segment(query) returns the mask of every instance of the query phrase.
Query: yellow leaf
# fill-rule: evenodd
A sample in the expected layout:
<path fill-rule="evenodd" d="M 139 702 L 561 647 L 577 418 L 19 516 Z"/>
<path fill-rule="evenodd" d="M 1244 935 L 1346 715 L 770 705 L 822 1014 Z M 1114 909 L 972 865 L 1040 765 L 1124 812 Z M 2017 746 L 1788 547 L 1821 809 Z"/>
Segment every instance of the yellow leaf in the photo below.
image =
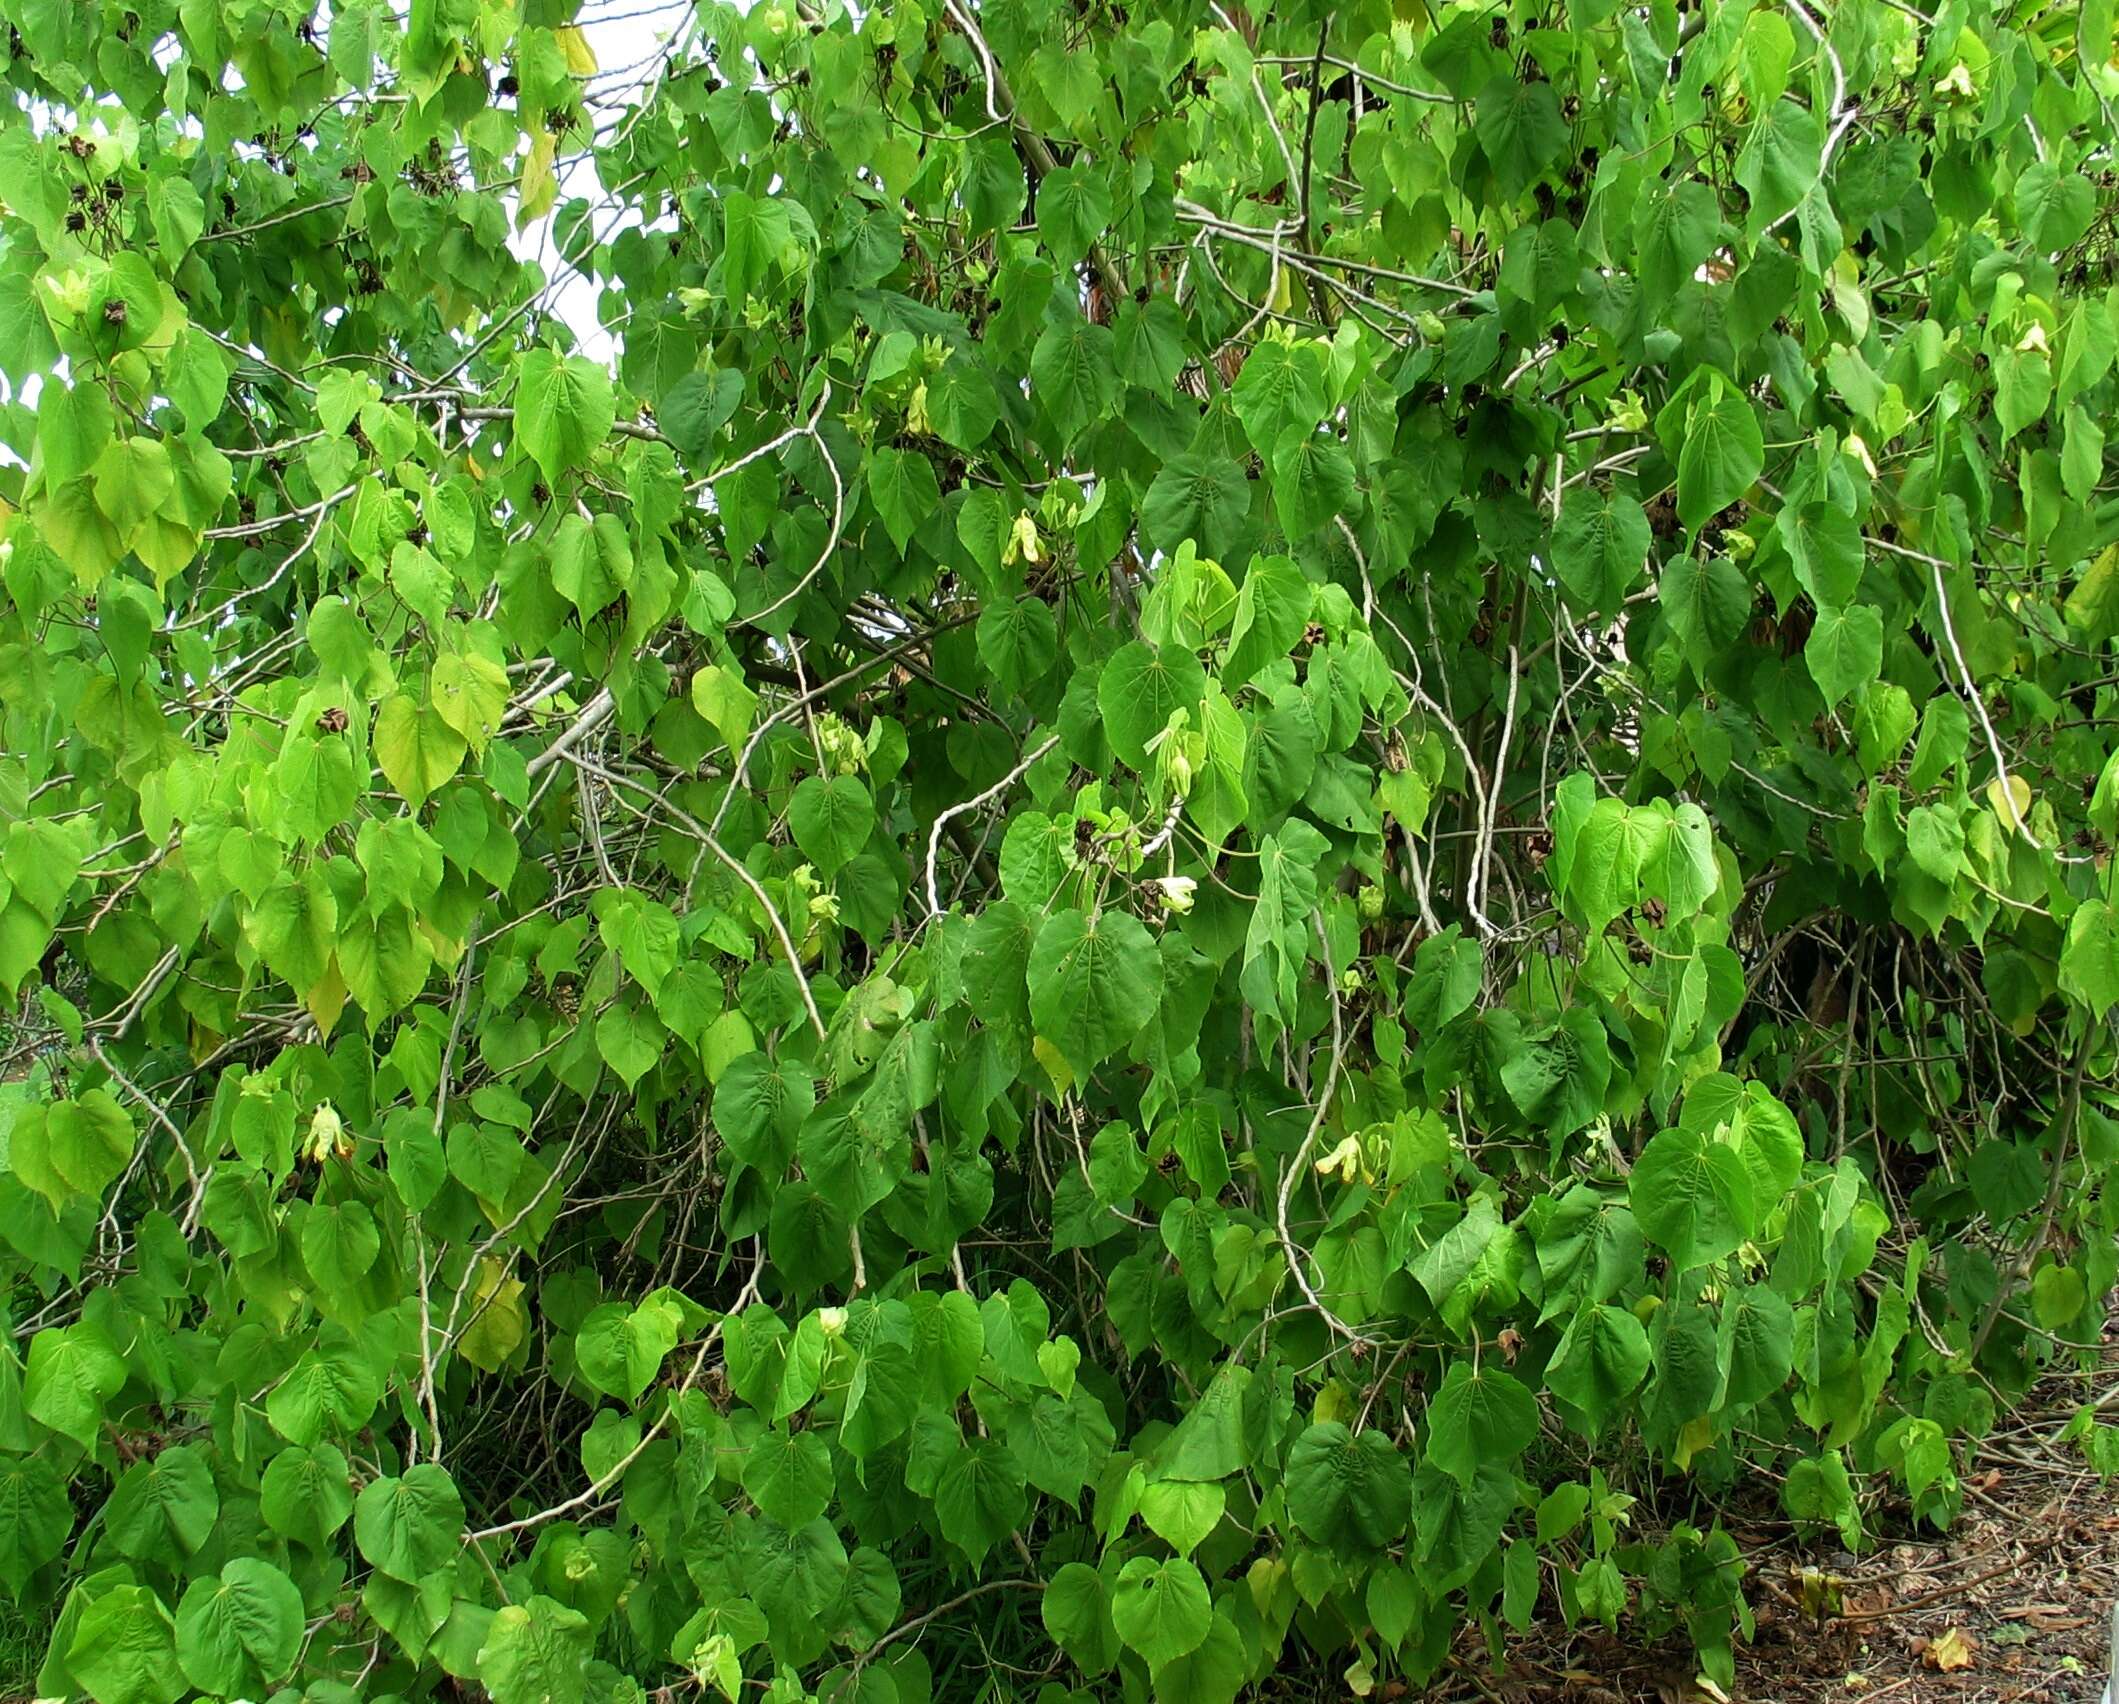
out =
<path fill-rule="evenodd" d="M 695 711 L 719 732 L 732 753 L 740 753 L 747 740 L 758 699 L 738 672 L 717 664 L 704 666 L 693 674 L 690 684 L 690 695 Z"/>
<path fill-rule="evenodd" d="M 1312 1422 L 1320 1424 L 1336 1421 L 1346 1423 L 1356 1416 L 1357 1410 L 1352 1395 L 1343 1383 L 1335 1378 L 1327 1381 L 1319 1390 L 1312 1409 Z"/>
<path fill-rule="evenodd" d="M 335 953 L 325 968 L 324 976 L 307 992 L 306 1005 L 322 1037 L 328 1038 L 343 1008 L 347 995 L 347 991 Z"/>
<path fill-rule="evenodd" d="M 488 1373 L 496 1370 L 516 1351 L 528 1333 L 527 1312 L 521 1299 L 525 1286 L 521 1280 L 507 1276 L 503 1263 L 489 1256 L 482 1264 L 479 1285 L 473 1301 L 472 1323 L 461 1335 L 457 1347 L 471 1364 Z"/>
<path fill-rule="evenodd" d="M 2020 824 L 2024 833 L 2030 832 L 2030 818 L 2033 796 L 2028 783 L 2019 775 L 2012 774 L 2007 777 L 2007 787 L 2005 792 L 2000 776 L 1988 783 L 1985 792 L 1990 808 L 2004 829 L 2014 835 Z"/>
<path fill-rule="evenodd" d="M 1697 1453 L 1712 1447 L 1715 1437 L 1712 1420 L 1702 1416 L 1690 1420 L 1681 1428 L 1674 1451 L 1674 1459 L 1681 1470 L 1689 1469 L 1690 1462 Z"/>
<path fill-rule="evenodd" d="M 1073 1084 L 1073 1073 L 1060 1050 L 1044 1038 L 1038 1037 L 1033 1040 L 1032 1049 L 1033 1055 L 1045 1069 L 1057 1096 L 1063 1098 Z"/>
<path fill-rule="evenodd" d="M 429 949 L 434 962 L 445 971 L 453 971 L 461 959 L 468 943 L 465 939 L 448 935 L 422 916 L 414 916 L 413 924 L 416 935 Z"/>
<path fill-rule="evenodd" d="M 1923 1652 L 1923 1661 L 1930 1667 L 1943 1672 L 1959 1671 L 1973 1666 L 1975 1658 L 1975 1643 L 1963 1630 L 1953 1626 L 1931 1641 Z"/>
<path fill-rule="evenodd" d="M 570 25 L 557 28 L 554 33 L 570 74 L 582 77 L 592 77 L 599 69 L 599 61 L 581 29 Z"/>
<path fill-rule="evenodd" d="M 535 135 L 522 173 L 517 219 L 517 230 L 524 229 L 548 213 L 556 199 L 557 183 L 553 167 L 556 149 L 556 138 L 547 130 L 540 129 Z"/>

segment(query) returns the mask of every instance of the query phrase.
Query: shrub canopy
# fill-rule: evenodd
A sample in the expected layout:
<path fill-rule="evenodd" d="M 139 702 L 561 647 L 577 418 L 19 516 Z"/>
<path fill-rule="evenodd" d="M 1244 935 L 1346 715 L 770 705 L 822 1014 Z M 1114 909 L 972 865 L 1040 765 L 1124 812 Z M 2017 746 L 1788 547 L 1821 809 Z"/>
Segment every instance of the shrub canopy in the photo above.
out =
<path fill-rule="evenodd" d="M 606 69 L 571 1 L 1 0 L 11 101 L 0 129 L 0 982 L 14 999 L 0 1135 L 0 1587 L 57 1617 L 37 1693 L 136 1704 L 204 1697 L 421 1698 L 473 1683 L 501 1704 L 1081 1695 L 1220 1704 L 1282 1665 L 1416 1686 L 1451 1657 L 1456 1629 L 1561 1617 L 1682 1633 L 1724 1685 L 1747 1617 L 1730 1511 L 1865 1541 L 1957 1510 L 1968 1453 L 2036 1376 L 2090 1366 L 2114 1263 L 2118 522 L 2105 429 L 2115 402 L 2112 5 L 1572 4 L 946 0 L 664 8 L 652 55 Z M 2119 1454 L 2087 1409 L 2073 1431 L 2102 1468 Z"/>

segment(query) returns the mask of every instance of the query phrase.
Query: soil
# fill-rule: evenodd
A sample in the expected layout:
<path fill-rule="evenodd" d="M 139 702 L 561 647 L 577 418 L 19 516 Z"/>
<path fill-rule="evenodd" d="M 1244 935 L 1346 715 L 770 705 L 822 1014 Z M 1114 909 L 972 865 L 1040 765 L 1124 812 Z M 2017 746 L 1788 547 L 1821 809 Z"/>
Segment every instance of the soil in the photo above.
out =
<path fill-rule="evenodd" d="M 1755 1642 L 1737 1648 L 1735 1700 L 1778 1704 L 2099 1704 L 2110 1672 L 2113 1610 L 2119 1601 L 2119 1492 L 2088 1470 L 2076 1445 L 2052 1441 L 2076 1405 L 2119 1390 L 2119 1342 L 2114 1343 L 2101 1378 L 2087 1385 L 2076 1377 L 2045 1388 L 1978 1450 L 1967 1479 L 1964 1513 L 1945 1535 L 1905 1533 L 1858 1557 L 1800 1541 L 1784 1529 L 1749 1532 L 1732 1520 L 1750 1567 L 1744 1586 L 1759 1623 Z M 1718 1693 L 1698 1680 L 1682 1641 L 1652 1648 L 1596 1627 L 1571 1631 L 1557 1625 L 1511 1642 L 1502 1671 L 1473 1649 L 1430 1696 L 1495 1704 L 1716 1704 Z"/>

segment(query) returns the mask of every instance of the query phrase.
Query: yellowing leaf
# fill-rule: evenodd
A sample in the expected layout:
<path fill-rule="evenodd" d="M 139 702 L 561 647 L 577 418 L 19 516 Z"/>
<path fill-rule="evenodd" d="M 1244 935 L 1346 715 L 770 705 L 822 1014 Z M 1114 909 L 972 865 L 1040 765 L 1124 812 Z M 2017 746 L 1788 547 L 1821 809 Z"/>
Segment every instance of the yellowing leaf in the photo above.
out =
<path fill-rule="evenodd" d="M 592 77 L 599 69 L 599 62 L 583 31 L 576 25 L 559 26 L 554 33 L 569 72 L 577 76 Z"/>
<path fill-rule="evenodd" d="M 430 679 L 430 696 L 434 712 L 468 742 L 474 752 L 482 754 L 490 738 L 497 732 L 507 703 L 508 679 L 505 667 L 474 652 L 444 654 L 436 661 Z"/>
<path fill-rule="evenodd" d="M 526 229 L 549 212 L 556 199 L 557 185 L 554 167 L 557 139 L 549 130 L 539 130 L 532 138 L 531 146 L 523 167 L 516 225 L 518 230 Z"/>
<path fill-rule="evenodd" d="M 708 665 L 695 672 L 690 683 L 690 696 L 696 712 L 719 732 L 732 753 L 740 753 L 748 737 L 758 701 L 757 696 L 736 671 L 719 665 Z"/>
<path fill-rule="evenodd" d="M 388 780 L 411 804 L 419 805 L 456 772 L 466 752 L 465 738 L 437 708 L 424 708 L 402 693 L 387 699 L 378 714 L 374 739 L 375 754 Z"/>
<path fill-rule="evenodd" d="M 1972 1638 L 1959 1628 L 1953 1626 L 1931 1641 L 1923 1653 L 1923 1661 L 1929 1667 L 1942 1672 L 1960 1671 L 1971 1667 L 1975 1660 L 1976 1646 Z"/>
<path fill-rule="evenodd" d="M 1987 784 L 1985 794 L 1990 807 L 2005 830 L 2012 834 L 2020 829 L 2027 835 L 2030 831 L 2030 813 L 2034 797 L 2028 783 L 2018 773 L 2006 776 L 2007 786 L 2004 790 L 2002 778 L 1998 777 Z"/>
<path fill-rule="evenodd" d="M 1064 1097 L 1074 1083 L 1073 1073 L 1063 1053 L 1051 1042 L 1041 1036 L 1033 1039 L 1031 1052 L 1044 1068 L 1057 1096 Z"/>
<path fill-rule="evenodd" d="M 470 1305 L 471 1325 L 462 1333 L 457 1346 L 466 1360 L 483 1371 L 494 1372 L 516 1351 L 528 1333 L 527 1311 L 521 1299 L 525 1286 L 522 1280 L 508 1276 L 503 1262 L 489 1257 L 482 1261 L 478 1286 Z"/>
<path fill-rule="evenodd" d="M 335 954 L 327 964 L 323 976 L 306 991 L 305 1003 L 322 1037 L 329 1038 L 347 998 L 347 989 Z"/>

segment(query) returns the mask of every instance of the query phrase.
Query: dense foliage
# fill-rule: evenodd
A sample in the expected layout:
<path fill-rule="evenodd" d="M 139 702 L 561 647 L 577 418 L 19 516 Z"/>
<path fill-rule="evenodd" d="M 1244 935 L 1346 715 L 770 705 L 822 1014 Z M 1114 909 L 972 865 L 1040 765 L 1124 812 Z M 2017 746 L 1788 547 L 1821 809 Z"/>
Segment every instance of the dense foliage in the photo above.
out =
<path fill-rule="evenodd" d="M 2111 1 L 1557 4 L 962 0 L 680 6 L 641 64 L 602 69 L 569 1 L 1 0 L 11 98 L 1 130 L 0 981 L 13 1001 L 0 1123 L 0 1586 L 54 1628 L 36 1691 L 113 1703 L 489 1694 L 497 1704 L 1086 1693 L 1220 1704 L 1282 1666 L 1383 1687 L 1546 1616 L 1682 1635 L 1723 1683 L 1748 1614 L 1730 1510 L 1865 1542 L 1957 1511 L 1967 1453 L 2036 1377 L 2087 1370 L 2115 1272 L 2119 543 Z M 2105 1471 L 2118 1435 L 2087 1400 L 2071 1432 Z"/>

